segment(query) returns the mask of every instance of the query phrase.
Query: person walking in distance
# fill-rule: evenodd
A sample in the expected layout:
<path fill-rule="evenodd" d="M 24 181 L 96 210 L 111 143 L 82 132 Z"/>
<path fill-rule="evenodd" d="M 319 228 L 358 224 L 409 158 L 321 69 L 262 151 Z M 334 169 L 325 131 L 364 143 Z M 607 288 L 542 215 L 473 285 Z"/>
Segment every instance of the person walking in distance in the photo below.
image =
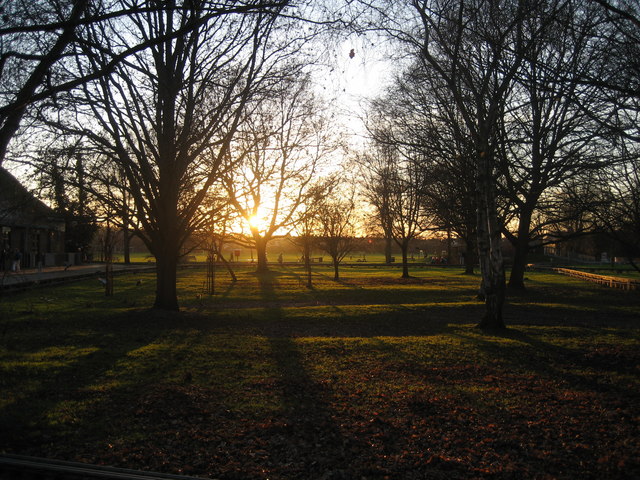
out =
<path fill-rule="evenodd" d="M 20 270 L 20 265 L 22 257 L 20 250 L 16 249 L 13 258 L 12 267 L 12 271 L 15 272 L 19 272 Z"/>

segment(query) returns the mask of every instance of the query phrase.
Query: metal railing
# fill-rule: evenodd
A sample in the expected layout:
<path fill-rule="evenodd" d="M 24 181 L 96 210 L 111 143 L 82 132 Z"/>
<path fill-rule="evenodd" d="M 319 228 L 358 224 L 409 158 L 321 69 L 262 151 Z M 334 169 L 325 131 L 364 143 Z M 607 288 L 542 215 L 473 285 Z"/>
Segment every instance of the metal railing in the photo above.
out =
<path fill-rule="evenodd" d="M 23 480 L 82 480 L 86 479 L 121 480 L 203 480 L 203 477 L 197 477 L 149 472 L 88 464 L 17 455 L 3 454 L 0 458 L 0 479 Z"/>

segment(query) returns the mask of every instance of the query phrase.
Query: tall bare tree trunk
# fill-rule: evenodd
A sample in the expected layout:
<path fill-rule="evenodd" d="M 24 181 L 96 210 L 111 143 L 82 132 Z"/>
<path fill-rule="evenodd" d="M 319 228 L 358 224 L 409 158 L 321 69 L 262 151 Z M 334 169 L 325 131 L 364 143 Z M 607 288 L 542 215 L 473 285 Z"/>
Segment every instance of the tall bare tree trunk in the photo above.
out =
<path fill-rule="evenodd" d="M 385 234 L 385 239 L 384 237 L 385 245 L 385 251 L 384 249 L 385 257 L 385 263 L 389 264 L 392 263 L 392 244 L 393 240 L 391 235 L 389 234 Z"/>
<path fill-rule="evenodd" d="M 258 237 L 254 237 L 257 256 L 257 272 L 265 272 L 269 271 L 267 259 L 266 246 L 267 248 L 267 241 L 263 238 Z"/>
<path fill-rule="evenodd" d="M 502 237 L 498 219 L 495 188 L 492 177 L 492 156 L 487 145 L 479 150 L 476 184 L 478 207 L 477 226 L 478 248 L 482 278 L 481 294 L 484 298 L 486 308 L 484 316 L 478 326 L 483 329 L 506 329 L 502 315 L 502 311 L 505 298 L 505 282 L 504 265 L 501 247 Z"/>
<path fill-rule="evenodd" d="M 131 263 L 130 250 L 130 240 L 131 236 L 126 222 L 125 223 L 122 231 L 123 235 L 123 244 L 124 264 L 128 265 Z"/>
<path fill-rule="evenodd" d="M 465 240 L 465 252 L 464 256 L 465 268 L 465 273 L 470 275 L 474 274 L 474 268 L 476 261 L 476 244 L 471 241 Z"/>
<path fill-rule="evenodd" d="M 520 290 L 525 290 L 524 277 L 526 268 L 527 256 L 529 251 L 530 233 L 530 227 L 532 212 L 528 208 L 523 208 L 520 216 L 517 237 L 514 244 L 515 249 L 514 258 L 509 280 L 509 287 Z"/>
<path fill-rule="evenodd" d="M 156 255 L 156 295 L 154 303 L 154 308 L 172 311 L 179 311 L 177 296 L 177 289 L 176 285 L 177 277 L 177 253 L 167 252 L 161 256 Z"/>
<path fill-rule="evenodd" d="M 311 261 L 310 256 L 311 252 L 310 243 L 310 238 L 305 235 L 303 242 L 303 258 L 306 274 L 307 272 L 307 288 L 312 289 L 312 280 Z"/>
<path fill-rule="evenodd" d="M 400 246 L 401 246 L 402 258 L 402 278 L 408 278 L 410 277 L 408 267 L 408 241 L 404 241 Z"/>
<path fill-rule="evenodd" d="M 154 303 L 154 308 L 175 311 L 179 310 L 176 282 L 178 261 L 181 245 L 178 227 L 179 220 L 177 211 L 178 199 L 178 190 L 176 182 L 172 179 L 166 179 L 161 169 L 160 178 L 160 193 L 158 197 L 161 204 L 157 213 L 159 229 L 154 234 L 152 238 L 152 252 L 156 259 L 156 297 Z"/>

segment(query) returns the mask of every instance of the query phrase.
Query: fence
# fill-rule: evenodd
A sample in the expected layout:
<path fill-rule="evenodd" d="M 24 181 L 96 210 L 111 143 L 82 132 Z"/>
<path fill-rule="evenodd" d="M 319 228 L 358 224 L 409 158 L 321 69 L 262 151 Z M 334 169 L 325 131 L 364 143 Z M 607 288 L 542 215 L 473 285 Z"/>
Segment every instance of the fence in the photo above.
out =
<path fill-rule="evenodd" d="M 601 275 L 575 270 L 563 268 L 554 268 L 553 270 L 559 273 L 606 286 L 612 288 L 618 288 L 626 290 L 633 290 L 640 289 L 640 281 L 628 278 L 611 276 Z"/>

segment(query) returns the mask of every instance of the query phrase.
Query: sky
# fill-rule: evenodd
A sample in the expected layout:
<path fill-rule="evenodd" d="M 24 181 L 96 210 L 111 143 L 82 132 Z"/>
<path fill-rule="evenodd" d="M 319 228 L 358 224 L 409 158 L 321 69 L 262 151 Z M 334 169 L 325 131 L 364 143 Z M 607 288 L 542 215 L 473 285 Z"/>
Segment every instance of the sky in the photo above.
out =
<path fill-rule="evenodd" d="M 336 42 L 335 50 L 329 55 L 330 60 L 324 68 L 325 73 L 318 78 L 319 92 L 329 99 L 328 103 L 334 109 L 336 120 L 339 124 L 339 130 L 350 149 L 355 151 L 361 149 L 366 143 L 366 131 L 363 120 L 366 115 L 367 101 L 382 94 L 385 86 L 389 81 L 392 74 L 391 62 L 386 59 L 382 49 L 378 48 L 368 37 L 352 35 Z M 11 162 L 11 170 L 18 175 L 24 174 L 27 168 Z M 336 165 L 341 162 L 342 158 L 337 158 L 329 163 Z"/>
<path fill-rule="evenodd" d="M 338 48 L 338 52 L 334 59 L 335 66 L 327 72 L 327 78 L 320 82 L 325 95 L 334 98 L 336 111 L 354 142 L 362 142 L 365 131 L 362 120 L 366 114 L 367 101 L 382 94 L 386 85 L 390 82 L 393 72 L 392 63 L 386 59 L 383 51 L 375 46 L 370 40 L 363 37 L 351 36 L 343 41 Z"/>

